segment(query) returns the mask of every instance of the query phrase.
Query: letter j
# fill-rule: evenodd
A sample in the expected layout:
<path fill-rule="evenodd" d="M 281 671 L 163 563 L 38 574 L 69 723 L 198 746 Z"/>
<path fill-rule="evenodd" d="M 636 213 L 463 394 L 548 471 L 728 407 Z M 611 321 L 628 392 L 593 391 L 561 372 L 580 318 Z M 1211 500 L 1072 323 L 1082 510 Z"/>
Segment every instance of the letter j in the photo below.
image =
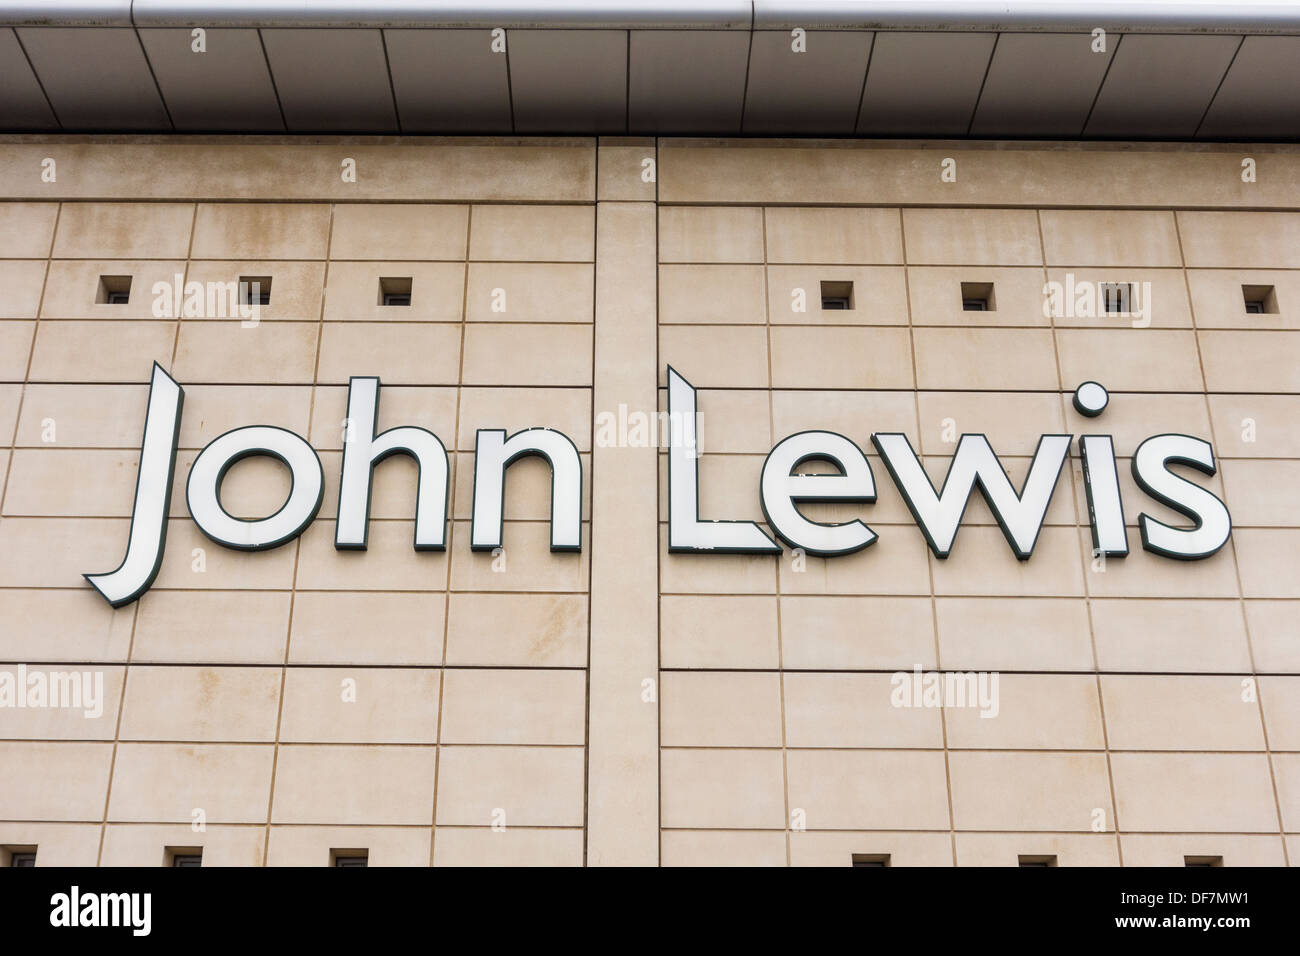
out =
<path fill-rule="evenodd" d="M 128 545 L 125 557 L 117 569 L 109 573 L 84 575 L 87 581 L 114 607 L 121 607 L 137 599 L 152 585 L 159 571 L 164 550 L 183 397 L 182 387 L 154 362 Z"/>

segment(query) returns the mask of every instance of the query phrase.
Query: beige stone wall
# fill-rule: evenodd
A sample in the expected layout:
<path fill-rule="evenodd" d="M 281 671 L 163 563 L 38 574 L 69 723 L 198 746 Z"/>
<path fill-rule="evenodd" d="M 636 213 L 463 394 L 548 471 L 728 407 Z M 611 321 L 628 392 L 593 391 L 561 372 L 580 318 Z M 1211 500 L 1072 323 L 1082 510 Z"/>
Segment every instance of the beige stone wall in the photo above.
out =
<path fill-rule="evenodd" d="M 203 846 L 205 865 L 328 864 L 330 848 L 369 848 L 371 864 L 848 863 L 857 854 L 890 854 L 892 865 L 1015 864 L 1018 854 L 1057 856 L 1060 864 L 1181 864 L 1186 853 L 1281 866 L 1300 851 L 1300 523 L 1300 152 L 1283 147 L 1136 147 L 607 140 L 7 139 L 0 148 L 0 666 L 103 671 L 107 704 L 98 720 L 53 710 L 0 710 L 0 847 L 38 846 L 38 864 L 161 864 L 166 846 Z M 867 551 L 835 559 L 667 554 L 666 454 L 595 442 L 600 414 L 661 408 L 669 363 L 700 389 L 702 516 L 762 521 L 757 476 L 773 443 L 802 428 L 840 431 L 870 454 L 878 502 L 807 508 L 825 521 L 863 517 L 881 536 Z M 1041 432 L 1114 434 L 1132 554 L 1095 566 L 1078 456 L 1064 469 L 1033 559 L 1018 563 L 981 499 L 972 500 L 951 558 L 935 560 L 869 441 L 872 431 L 904 431 L 938 482 L 960 432 L 985 432 L 1018 485 Z M 276 424 L 309 438 L 325 466 L 321 515 L 299 540 L 264 554 L 231 552 L 205 539 L 187 515 L 182 483 L 199 449 L 226 429 Z M 380 426 L 427 426 L 453 451 L 450 543 L 446 554 L 412 551 L 415 464 L 399 457 L 377 467 L 369 551 L 336 552 L 333 537 L 348 376 L 380 375 Z M 533 459 L 510 469 L 504 559 L 468 550 L 475 428 L 558 427 L 579 445 L 584 471 L 583 553 L 547 551 L 548 469 Z M 112 611 L 79 577 L 115 567 L 125 547 L 152 360 L 186 388 L 166 558 L 156 584 L 138 603 Z M 1212 440 L 1221 468 L 1207 484 L 1233 512 L 1233 539 L 1210 560 L 1177 563 L 1140 550 L 1137 514 L 1180 520 L 1137 490 L 1126 461 L 1144 437 L 1178 431 Z M 150 287 L 176 275 L 203 282 L 271 275 L 271 300 L 258 322 L 153 314 Z M 913 668 L 1000 672 L 1000 713 L 890 706 L 890 675 Z M 1119 317 L 1045 317 L 1043 283 L 1075 281 L 1151 283 L 1149 328 Z M 227 509 L 251 517 L 275 511 L 289 489 L 281 467 L 260 459 L 239 464 L 222 489 Z M 1079 417 L 1069 394 L 1090 378 L 1113 393 L 1101 419 Z M 412 277 L 410 308 L 378 306 L 380 277 Z M 992 283 L 996 311 L 962 312 L 961 282 Z M 821 311 L 820 282 L 853 282 L 852 311 Z M 96 304 L 101 275 L 133 277 L 128 305 Z M 1246 315 L 1241 285 L 1274 286 L 1276 313 Z M 1244 156 L 1258 161 L 1257 182 L 1240 181 Z M 940 181 L 942 159 L 956 159 L 957 182 Z"/>

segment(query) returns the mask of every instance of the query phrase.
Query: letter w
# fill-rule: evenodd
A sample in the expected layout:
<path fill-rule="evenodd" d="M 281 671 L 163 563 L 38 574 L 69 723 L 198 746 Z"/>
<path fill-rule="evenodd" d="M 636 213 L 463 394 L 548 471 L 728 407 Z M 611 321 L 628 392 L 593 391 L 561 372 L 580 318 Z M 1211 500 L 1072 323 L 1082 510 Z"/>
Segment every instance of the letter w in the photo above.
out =
<path fill-rule="evenodd" d="M 872 440 L 935 556 L 948 558 L 974 486 L 978 486 L 1013 551 L 1019 560 L 1027 560 L 1032 553 L 1072 440 L 1072 435 L 1041 435 L 1022 493 L 1017 493 L 984 434 L 962 434 L 941 491 L 937 493 L 905 434 L 893 433 L 872 434 Z"/>

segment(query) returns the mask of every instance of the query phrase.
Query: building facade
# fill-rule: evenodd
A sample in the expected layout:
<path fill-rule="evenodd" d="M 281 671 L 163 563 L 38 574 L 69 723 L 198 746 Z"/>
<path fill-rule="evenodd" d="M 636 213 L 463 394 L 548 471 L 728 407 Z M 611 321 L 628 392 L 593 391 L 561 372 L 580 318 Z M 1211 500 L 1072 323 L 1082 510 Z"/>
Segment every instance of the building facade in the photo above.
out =
<path fill-rule="evenodd" d="M 1300 151 L 1284 143 L 637 137 L 224 136 L 29 132 L 0 137 L 0 673 L 0 845 L 7 866 L 33 853 L 36 865 L 382 865 L 1289 865 L 1300 848 Z M 222 544 L 193 518 L 195 460 L 218 437 L 247 426 L 276 426 L 311 446 L 324 479 L 317 511 L 276 546 L 249 550 Z M 438 436 L 448 461 L 444 548 L 413 546 L 429 463 L 399 453 L 374 465 L 364 549 L 337 547 L 344 446 L 369 430 L 348 411 L 360 377 L 378 377 L 376 432 L 412 425 Z M 866 458 L 872 493 L 796 506 L 819 526 L 864 521 L 876 539 L 831 555 L 777 508 L 791 463 L 765 488 L 774 446 L 803 431 L 838 435 Z M 1165 434 L 1208 442 L 1212 466 L 1169 455 L 1158 462 L 1226 504 L 1232 533 L 1205 556 L 1157 554 L 1147 539 L 1213 526 L 1212 506 L 1132 468 L 1140 445 Z M 247 523 L 277 514 L 310 474 L 265 453 L 231 461 L 214 482 L 225 518 Z M 561 483 L 558 458 L 522 457 L 506 466 L 499 547 L 475 465 L 488 432 L 559 431 L 576 446 L 580 485 Z M 959 483 L 958 446 L 984 436 L 1013 489 L 992 506 L 993 471 L 982 471 L 947 548 L 900 449 L 880 436 L 903 436 L 934 491 Z M 169 509 L 157 578 L 116 607 L 84 579 L 122 565 L 150 502 Z M 182 389 L 172 473 L 141 464 L 163 379 Z M 1122 532 L 1104 522 L 1107 469 L 1081 456 L 1083 436 L 1111 436 Z M 747 522 L 780 553 L 739 553 L 719 541 L 716 521 Z M 559 511 L 578 495 L 579 548 L 556 547 Z M 669 489 L 696 492 L 698 525 L 671 509 Z M 1042 499 L 1026 548 L 1016 508 Z M 700 454 L 669 467 L 693 425 Z M 1100 414 L 1079 387 L 1091 381 L 1110 393 Z M 1058 475 L 1047 451 L 1052 436 L 1069 436 Z M 845 475 L 814 455 L 796 471 Z"/>

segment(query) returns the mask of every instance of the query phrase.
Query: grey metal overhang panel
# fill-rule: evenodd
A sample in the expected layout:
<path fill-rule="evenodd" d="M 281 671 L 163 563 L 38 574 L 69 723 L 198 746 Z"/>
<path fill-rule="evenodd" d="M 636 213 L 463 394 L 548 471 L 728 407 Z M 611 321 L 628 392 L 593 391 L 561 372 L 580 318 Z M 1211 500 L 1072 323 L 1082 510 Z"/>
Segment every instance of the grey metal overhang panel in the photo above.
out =
<path fill-rule="evenodd" d="M 509 30 L 507 38 L 515 132 L 526 133 L 622 133 L 627 129 L 627 30 Z"/>
<path fill-rule="evenodd" d="M 881 33 L 876 36 L 856 130 L 862 135 L 917 135 L 962 136 L 967 133 L 997 36 L 990 33 Z"/>
<path fill-rule="evenodd" d="M 268 29 L 260 31 L 288 130 L 296 132 L 386 132 L 396 130 L 397 124 L 381 31 L 375 29 Z"/>
<path fill-rule="evenodd" d="M 1028 33 L 1004 33 L 999 36 L 970 132 L 976 137 L 1077 137 L 1082 130 L 1120 37 L 1108 34 L 1103 49 L 1094 53 L 1094 39 L 1090 33 L 1058 34 Z"/>
<path fill-rule="evenodd" d="M 750 41 L 748 31 L 643 31 L 630 31 L 629 92 L 629 131 L 635 133 L 653 134 L 657 133 L 731 135 L 740 133 Z"/>
<path fill-rule="evenodd" d="M 1245 38 L 1196 135 L 1201 139 L 1293 139 L 1300 137 L 1300 37 L 1250 36 Z"/>
<path fill-rule="evenodd" d="M 0 129 L 263 131 L 281 128 L 280 109 L 295 132 L 501 132 L 819 135 L 871 135 L 1179 139 L 1300 139 L 1300 4 L 1132 0 L 673 0 L 133 0 L 5 0 L 0 7 Z M 1111 53 L 1083 55 L 1070 41 L 1099 25 L 1108 29 Z M 490 55 L 478 49 L 476 37 L 499 25 L 511 34 L 510 53 Z M 1001 33 L 985 75 L 972 82 L 983 36 Z M 208 31 L 209 54 L 193 54 L 179 42 L 200 24 Z M 789 29 L 805 28 L 811 50 L 801 62 L 789 49 Z M 912 37 L 926 37 L 926 46 L 894 56 Z M 256 26 L 269 47 L 271 73 L 264 64 Z M 874 34 L 871 75 L 863 77 Z M 585 34 L 586 46 L 564 38 Z M 226 57 L 210 52 L 218 39 Z"/>
<path fill-rule="evenodd" d="M 1116 46 L 1112 63 L 1083 134 L 1088 137 L 1136 138 L 1141 139 L 1190 138 L 1195 132 L 1240 43 L 1240 37 L 1221 35 L 1125 35 Z"/>
<path fill-rule="evenodd" d="M 12 28 L 0 29 L 0 128 L 8 130 L 53 130 L 58 128 L 58 123 Z"/>
<path fill-rule="evenodd" d="M 396 29 L 384 31 L 390 71 L 403 133 L 439 132 L 448 133 L 508 133 L 512 131 L 507 54 L 492 51 L 492 32 L 485 29 Z"/>
<path fill-rule="evenodd" d="M 170 131 L 171 125 L 135 30 L 123 27 L 19 27 L 16 32 L 64 129 Z"/>
<path fill-rule="evenodd" d="M 757 31 L 752 34 L 748 86 L 745 95 L 743 132 L 749 134 L 803 134 L 848 135 L 854 132 L 873 35 L 867 31 L 806 31 L 806 52 L 796 52 L 790 31 Z"/>
<path fill-rule="evenodd" d="M 204 29 L 204 52 L 195 52 L 192 31 L 186 28 L 149 28 L 139 30 L 139 35 L 177 130 L 255 132 L 284 130 L 284 125 L 258 33 L 251 29 Z"/>

